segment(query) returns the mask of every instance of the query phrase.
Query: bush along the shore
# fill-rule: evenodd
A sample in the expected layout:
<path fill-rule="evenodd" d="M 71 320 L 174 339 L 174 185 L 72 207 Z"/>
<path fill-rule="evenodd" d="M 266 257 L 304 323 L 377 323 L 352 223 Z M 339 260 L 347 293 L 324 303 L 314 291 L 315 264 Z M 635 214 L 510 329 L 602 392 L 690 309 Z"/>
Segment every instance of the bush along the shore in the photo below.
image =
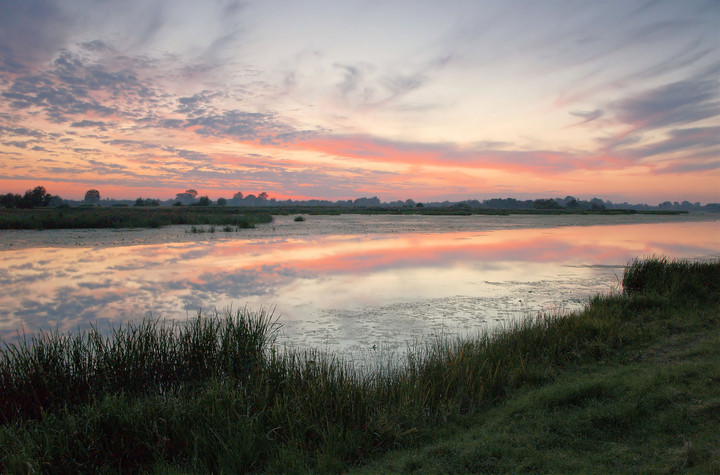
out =
<path fill-rule="evenodd" d="M 437 429 L 495 409 L 519 392 L 542 388 L 558 380 L 567 368 L 580 364 L 600 364 L 622 351 L 640 351 L 680 332 L 718 332 L 720 262 L 693 263 L 653 259 L 633 262 L 626 268 L 623 294 L 593 297 L 584 311 L 567 315 L 541 315 L 492 334 L 436 342 L 408 354 L 404 363 L 389 363 L 363 371 L 329 354 L 280 350 L 272 342 L 279 325 L 269 312 L 239 312 L 198 317 L 183 324 L 148 320 L 122 327 L 105 336 L 95 329 L 75 334 L 47 333 L 6 345 L 0 351 L 0 471 L 63 473 L 101 470 L 218 473 L 257 472 L 339 472 L 377 458 L 388 450 L 433 442 Z M 693 448 L 695 460 L 719 456 L 699 446 Z"/>

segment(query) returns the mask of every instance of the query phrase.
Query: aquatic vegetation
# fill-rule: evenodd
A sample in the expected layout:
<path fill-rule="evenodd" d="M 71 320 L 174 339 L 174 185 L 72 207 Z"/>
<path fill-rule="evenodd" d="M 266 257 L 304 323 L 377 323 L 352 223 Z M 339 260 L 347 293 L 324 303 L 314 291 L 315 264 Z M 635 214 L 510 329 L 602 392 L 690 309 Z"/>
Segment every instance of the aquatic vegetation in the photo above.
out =
<path fill-rule="evenodd" d="M 155 228 L 171 225 L 205 225 L 212 226 L 231 225 L 240 228 L 252 228 L 256 224 L 272 222 L 272 216 L 267 210 L 224 207 L 134 207 L 86 207 L 66 208 L 0 209 L 0 229 L 74 229 L 97 228 Z"/>

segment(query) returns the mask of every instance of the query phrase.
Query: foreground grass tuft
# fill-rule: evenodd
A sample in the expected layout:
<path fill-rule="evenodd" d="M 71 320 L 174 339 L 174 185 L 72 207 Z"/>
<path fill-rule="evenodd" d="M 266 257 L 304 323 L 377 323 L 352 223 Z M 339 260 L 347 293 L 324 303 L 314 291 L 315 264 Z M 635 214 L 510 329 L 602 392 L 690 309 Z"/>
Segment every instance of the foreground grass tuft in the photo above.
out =
<path fill-rule="evenodd" d="M 44 334 L 16 346 L 6 345 L 0 356 L 0 376 L 3 423 L 0 433 L 0 472 L 167 471 L 208 473 L 267 472 L 341 472 L 373 461 L 370 472 L 559 472 L 696 471 L 704 473 L 720 470 L 717 412 L 720 408 L 717 334 L 720 300 L 714 286 L 720 262 L 691 264 L 658 260 L 631 262 L 626 272 L 624 294 L 593 298 L 584 312 L 562 316 L 541 315 L 493 335 L 440 341 L 409 354 L 405 365 L 389 364 L 365 373 L 330 355 L 278 351 L 271 343 L 276 324 L 268 313 L 239 312 L 222 316 L 201 316 L 182 325 L 149 320 L 102 337 L 95 329 L 79 335 Z M 644 276 L 640 286 L 632 287 L 649 267 L 664 277 Z"/>
<path fill-rule="evenodd" d="M 653 258 L 642 260 L 634 259 L 626 268 L 623 279 L 623 287 L 626 294 L 640 293 L 653 293 L 673 298 L 699 298 L 720 292 L 720 265 L 700 262 L 676 261 L 669 261 L 664 258 Z"/>

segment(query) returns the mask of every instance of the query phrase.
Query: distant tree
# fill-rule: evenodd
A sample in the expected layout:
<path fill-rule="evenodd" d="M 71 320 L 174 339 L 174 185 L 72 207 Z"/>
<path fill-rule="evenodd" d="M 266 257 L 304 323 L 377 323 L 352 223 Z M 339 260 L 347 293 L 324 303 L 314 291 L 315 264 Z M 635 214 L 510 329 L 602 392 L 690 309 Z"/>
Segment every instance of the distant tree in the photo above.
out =
<path fill-rule="evenodd" d="M 84 201 L 87 203 L 91 204 L 95 204 L 99 202 L 100 200 L 100 194 L 98 190 L 94 189 L 89 189 L 85 194 Z"/>
<path fill-rule="evenodd" d="M 56 195 L 46 195 L 50 197 L 48 201 L 48 206 L 53 207 L 54 207 L 69 206 L 63 202 L 65 201 L 60 197 Z"/>
<path fill-rule="evenodd" d="M 416 208 L 423 208 L 424 206 L 425 205 L 421 202 L 417 202 L 419 203 L 416 203 Z"/>
<path fill-rule="evenodd" d="M 193 204 L 196 200 L 197 192 L 194 190 L 188 190 L 184 192 L 176 194 L 175 202 L 179 202 L 184 205 L 188 205 Z"/>
<path fill-rule="evenodd" d="M 195 205 L 198 206 L 208 206 L 212 203 L 211 202 L 208 196 L 201 196 Z"/>
<path fill-rule="evenodd" d="M 218 198 L 216 202 L 217 206 L 226 206 L 227 202 L 227 200 L 226 199 L 221 197 L 222 198 Z"/>
<path fill-rule="evenodd" d="M 242 192 L 238 192 L 234 194 L 232 198 L 234 200 L 242 200 L 243 198 L 243 194 Z"/>
<path fill-rule="evenodd" d="M 38 186 L 31 190 L 27 190 L 23 198 L 24 203 L 25 207 L 34 208 L 32 207 L 48 206 L 51 198 L 51 195 L 47 193 L 45 188 L 42 186 Z"/>
<path fill-rule="evenodd" d="M 27 190 L 23 196 L 16 194 L 9 193 L 0 197 L 0 203 L 7 208 L 29 208 L 49 206 L 52 201 L 56 203 L 59 198 L 51 195 L 47 193 L 44 187 L 39 186 L 31 190 Z"/>
<path fill-rule="evenodd" d="M 590 200 L 590 209 L 594 211 L 605 210 L 606 208 L 605 204 L 602 199 L 594 198 Z"/>
<path fill-rule="evenodd" d="M 7 194 L 0 196 L 0 203 L 6 208 L 17 208 L 21 207 L 22 200 L 22 196 L 18 194 L 7 193 Z"/>
<path fill-rule="evenodd" d="M 504 199 L 500 198 L 492 198 L 494 199 L 485 200 L 483 203 L 485 207 L 496 209 L 517 209 L 521 207 L 521 203 L 513 198 L 508 198 Z"/>
<path fill-rule="evenodd" d="M 268 199 L 269 197 L 269 196 L 266 192 L 262 192 L 258 195 L 258 199 L 263 201 Z"/>
<path fill-rule="evenodd" d="M 149 199 L 137 198 L 133 206 L 143 207 L 154 206 L 159 206 L 161 202 L 157 199 Z"/>
<path fill-rule="evenodd" d="M 553 199 L 536 199 L 533 203 L 533 208 L 538 209 L 556 209 L 560 207 L 558 203 Z"/>
<path fill-rule="evenodd" d="M 353 206 L 360 207 L 376 207 L 381 205 L 380 200 L 376 197 L 369 198 L 365 197 L 361 198 L 353 200 Z"/>

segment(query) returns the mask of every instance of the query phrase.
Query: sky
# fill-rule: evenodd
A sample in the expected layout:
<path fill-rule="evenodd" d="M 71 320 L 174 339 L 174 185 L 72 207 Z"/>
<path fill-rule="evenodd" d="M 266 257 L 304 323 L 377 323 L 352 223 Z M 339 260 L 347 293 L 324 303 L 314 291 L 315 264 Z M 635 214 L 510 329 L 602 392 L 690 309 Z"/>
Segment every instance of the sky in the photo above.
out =
<path fill-rule="evenodd" d="M 720 0 L 528 0 L 365 1 L 215 0 L 0 0 L 0 193 L 20 193 L 39 185 L 66 199 L 81 199 L 89 188 L 99 190 L 102 198 L 170 198 L 190 187 L 213 199 L 266 192 L 277 199 L 348 199 L 376 196 L 383 200 L 433 201 L 498 198 L 596 197 L 617 202 L 657 204 L 661 201 L 720 202 Z"/>

